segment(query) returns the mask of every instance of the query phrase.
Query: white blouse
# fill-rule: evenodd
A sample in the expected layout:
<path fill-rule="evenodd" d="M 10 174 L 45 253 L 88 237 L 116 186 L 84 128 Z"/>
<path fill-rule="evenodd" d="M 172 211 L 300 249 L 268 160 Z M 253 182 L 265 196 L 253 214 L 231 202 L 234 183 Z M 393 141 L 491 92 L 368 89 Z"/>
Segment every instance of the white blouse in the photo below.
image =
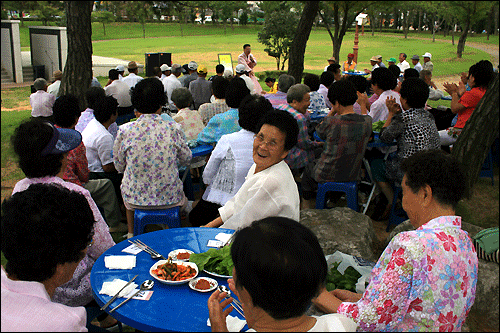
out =
<path fill-rule="evenodd" d="M 223 207 L 219 208 L 219 213 L 224 223 L 219 227 L 236 230 L 248 226 L 253 222 L 266 217 L 277 216 L 286 217 L 298 221 L 300 217 L 300 202 L 298 189 L 293 176 L 287 164 L 282 161 L 262 171 L 255 173 L 256 164 L 253 164 L 249 171 L 245 181 L 239 191 Z"/>
<path fill-rule="evenodd" d="M 254 133 L 241 128 L 239 132 L 223 135 L 217 143 L 203 172 L 203 180 L 208 186 L 203 196 L 203 200 L 218 204 L 222 206 L 236 194 L 243 184 L 250 168 L 253 164 L 253 149 Z"/>
<path fill-rule="evenodd" d="M 310 316 L 316 318 L 316 324 L 307 332 L 356 332 L 357 325 L 352 319 L 340 314 L 334 313 L 320 316 Z M 245 332 L 256 332 L 254 329 L 250 329 Z"/>

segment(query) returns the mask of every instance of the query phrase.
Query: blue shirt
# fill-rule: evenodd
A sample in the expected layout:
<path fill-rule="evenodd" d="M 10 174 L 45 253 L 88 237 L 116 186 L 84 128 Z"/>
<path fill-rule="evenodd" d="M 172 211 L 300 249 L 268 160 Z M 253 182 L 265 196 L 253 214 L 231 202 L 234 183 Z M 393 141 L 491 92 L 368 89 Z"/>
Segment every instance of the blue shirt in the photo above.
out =
<path fill-rule="evenodd" d="M 212 117 L 205 128 L 198 135 L 197 139 L 198 143 L 203 144 L 209 144 L 218 142 L 222 135 L 233 133 L 238 131 L 242 129 L 238 123 L 239 117 L 238 109 L 232 108 L 227 111 L 223 113 L 218 114 Z"/>

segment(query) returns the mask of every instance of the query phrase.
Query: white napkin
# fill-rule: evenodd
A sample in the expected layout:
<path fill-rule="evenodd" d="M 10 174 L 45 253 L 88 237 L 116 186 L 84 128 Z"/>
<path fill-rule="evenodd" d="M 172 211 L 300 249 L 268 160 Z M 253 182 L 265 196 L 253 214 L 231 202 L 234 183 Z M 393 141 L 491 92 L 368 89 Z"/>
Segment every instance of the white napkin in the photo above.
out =
<path fill-rule="evenodd" d="M 136 265 L 136 257 L 132 255 L 117 255 L 115 256 L 105 256 L 104 260 L 105 264 L 105 267 L 109 269 L 131 269 L 135 267 Z"/>
<path fill-rule="evenodd" d="M 226 324 L 229 332 L 238 332 L 242 330 L 245 325 L 246 321 L 230 315 L 229 314 L 226 318 Z M 207 322 L 207 326 L 211 326 L 210 319 L 208 319 Z"/>
<path fill-rule="evenodd" d="M 114 279 L 113 281 L 105 282 L 104 282 L 100 291 L 99 290 L 99 294 L 105 294 L 110 296 L 114 296 L 128 281 L 126 281 L 119 279 Z M 125 288 L 120 293 L 118 297 L 125 297 L 134 291 L 137 291 L 136 287 L 139 286 L 135 283 L 133 282 Z"/>
<path fill-rule="evenodd" d="M 222 233 L 220 233 L 215 236 L 215 239 L 220 241 L 225 245 L 229 240 L 232 236 L 232 234 Z"/>

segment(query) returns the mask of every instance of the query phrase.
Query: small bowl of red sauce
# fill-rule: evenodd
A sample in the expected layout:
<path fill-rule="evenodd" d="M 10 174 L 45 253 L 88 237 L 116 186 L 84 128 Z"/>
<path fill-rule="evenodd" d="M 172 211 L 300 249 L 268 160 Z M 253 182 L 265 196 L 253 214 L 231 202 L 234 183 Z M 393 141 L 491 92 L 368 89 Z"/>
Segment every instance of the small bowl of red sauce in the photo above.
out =
<path fill-rule="evenodd" d="M 189 281 L 189 287 L 194 290 L 196 291 L 203 292 L 209 292 L 214 290 L 218 286 L 218 282 L 214 279 L 206 277 L 199 277 Z"/>

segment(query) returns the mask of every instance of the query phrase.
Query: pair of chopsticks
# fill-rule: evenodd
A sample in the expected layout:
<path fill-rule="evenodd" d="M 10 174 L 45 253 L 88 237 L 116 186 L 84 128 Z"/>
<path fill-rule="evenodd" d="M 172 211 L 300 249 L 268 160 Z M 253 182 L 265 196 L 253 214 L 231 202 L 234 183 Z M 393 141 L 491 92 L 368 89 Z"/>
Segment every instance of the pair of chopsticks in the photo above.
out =
<path fill-rule="evenodd" d="M 109 301 L 100 308 L 100 310 L 104 310 L 106 308 L 117 298 L 120 293 L 121 292 L 129 285 L 133 282 L 138 275 L 135 275 L 132 279 L 119 290 Z"/>
<path fill-rule="evenodd" d="M 240 302 L 233 297 L 232 305 L 235 310 L 246 319 L 244 315 L 242 306 Z"/>
<path fill-rule="evenodd" d="M 157 252 L 143 242 L 137 239 L 135 241 L 127 240 L 131 243 L 135 245 L 141 249 L 142 250 L 151 255 L 157 256 L 161 258 L 162 259 L 166 260 L 167 258 Z"/>

